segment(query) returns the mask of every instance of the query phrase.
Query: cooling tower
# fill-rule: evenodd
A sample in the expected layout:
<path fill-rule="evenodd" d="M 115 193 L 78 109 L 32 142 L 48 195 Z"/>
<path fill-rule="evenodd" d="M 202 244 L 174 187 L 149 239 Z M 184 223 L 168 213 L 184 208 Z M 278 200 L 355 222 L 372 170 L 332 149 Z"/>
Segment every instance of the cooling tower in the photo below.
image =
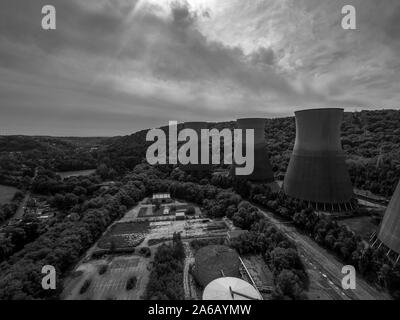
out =
<path fill-rule="evenodd" d="M 306 201 L 317 208 L 323 208 L 337 210 L 345 209 L 353 198 L 353 191 L 350 177 L 345 162 L 344 154 L 342 150 L 340 138 L 340 128 L 343 117 L 343 109 L 331 108 L 333 109 L 314 109 L 295 112 L 296 124 L 296 138 L 293 151 L 285 177 L 283 188 L 285 194 L 293 198 Z"/>
<path fill-rule="evenodd" d="M 245 118 L 243 119 L 237 119 L 237 128 L 242 130 L 250 129 L 254 129 L 254 169 L 252 174 L 247 176 L 239 176 L 247 179 L 253 181 L 274 182 L 274 177 L 268 154 L 266 141 L 265 140 L 265 126 L 266 120 L 261 118 Z M 242 134 L 242 153 L 244 154 L 246 148 L 246 144 L 245 133 L 243 130 Z M 231 175 L 235 175 L 235 169 L 238 165 L 234 164 L 231 169 Z"/>
<path fill-rule="evenodd" d="M 400 254 L 400 181 L 399 183 L 385 213 L 385 215 L 381 224 L 380 230 L 378 234 L 378 238 L 389 248 L 398 254 Z"/>
<path fill-rule="evenodd" d="M 211 166 L 208 164 L 201 164 L 201 153 L 204 152 L 209 152 L 209 147 L 208 145 L 204 146 L 201 145 L 201 129 L 207 129 L 207 122 L 187 122 L 185 123 L 184 124 L 184 129 L 191 129 L 195 131 L 196 131 L 198 139 L 198 164 L 188 164 L 182 165 L 182 163 L 179 167 L 180 169 L 187 172 L 206 171 L 210 170 Z"/>

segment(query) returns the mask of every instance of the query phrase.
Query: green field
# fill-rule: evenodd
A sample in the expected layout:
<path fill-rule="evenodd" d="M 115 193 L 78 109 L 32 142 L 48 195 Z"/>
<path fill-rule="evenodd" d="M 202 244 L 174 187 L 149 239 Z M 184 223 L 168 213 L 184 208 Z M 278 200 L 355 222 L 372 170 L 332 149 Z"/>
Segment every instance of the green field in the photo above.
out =
<path fill-rule="evenodd" d="M 0 186 L 0 204 L 8 203 L 11 201 L 14 196 L 14 195 L 18 190 L 17 188 L 1 185 Z"/>

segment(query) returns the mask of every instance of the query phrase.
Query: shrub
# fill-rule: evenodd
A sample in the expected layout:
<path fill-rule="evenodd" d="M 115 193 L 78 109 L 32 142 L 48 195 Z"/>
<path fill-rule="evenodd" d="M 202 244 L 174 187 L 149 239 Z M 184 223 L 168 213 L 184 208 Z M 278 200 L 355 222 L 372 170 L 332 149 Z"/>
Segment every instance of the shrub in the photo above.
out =
<path fill-rule="evenodd" d="M 133 289 L 136 285 L 137 281 L 137 277 L 135 276 L 131 276 L 128 280 L 126 286 L 126 290 L 128 290 L 128 291 Z"/>
<path fill-rule="evenodd" d="M 141 249 L 140 247 L 139 253 L 145 257 L 149 257 L 151 256 L 151 252 L 150 248 L 146 247 L 142 247 Z"/>
<path fill-rule="evenodd" d="M 79 292 L 80 294 L 84 294 L 89 288 L 91 284 L 92 280 L 90 279 L 86 279 L 81 288 Z"/>
<path fill-rule="evenodd" d="M 102 275 L 106 273 L 108 269 L 108 265 L 106 264 L 104 264 L 100 266 L 98 271 L 99 275 Z"/>
<path fill-rule="evenodd" d="M 195 208 L 192 206 L 191 206 L 187 208 L 185 214 L 188 215 L 195 215 Z"/>

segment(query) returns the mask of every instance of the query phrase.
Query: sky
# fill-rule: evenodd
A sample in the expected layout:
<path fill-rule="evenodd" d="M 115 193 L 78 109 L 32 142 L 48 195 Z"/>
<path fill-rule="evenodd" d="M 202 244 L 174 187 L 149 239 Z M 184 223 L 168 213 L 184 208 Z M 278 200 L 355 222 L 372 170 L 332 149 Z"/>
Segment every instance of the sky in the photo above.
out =
<path fill-rule="evenodd" d="M 338 107 L 350 110 L 400 109 L 400 0 L 177 0 L 0 0 L 0 134 L 52 135 L 57 136 L 104 136 L 125 135 L 146 128 L 163 126 L 170 121 L 228 121 L 244 117 L 271 117 L 292 116 L 294 111 L 309 108 Z M 44 31 L 41 27 L 42 7 L 51 3 L 56 9 L 57 29 Z M 356 8 L 357 30 L 344 30 L 341 26 L 343 5 L 352 5 Z"/>

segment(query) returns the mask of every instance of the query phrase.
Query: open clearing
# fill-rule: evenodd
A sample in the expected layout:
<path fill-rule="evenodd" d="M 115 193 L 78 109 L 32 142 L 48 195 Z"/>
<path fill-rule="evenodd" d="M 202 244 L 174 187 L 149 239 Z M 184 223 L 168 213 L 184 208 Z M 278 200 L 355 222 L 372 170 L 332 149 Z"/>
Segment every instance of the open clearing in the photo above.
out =
<path fill-rule="evenodd" d="M 355 217 L 357 218 L 352 218 L 343 220 L 338 223 L 348 226 L 351 230 L 352 230 L 365 239 L 368 239 L 371 235 L 374 232 L 378 229 L 377 225 L 373 223 L 371 217 Z"/>
<path fill-rule="evenodd" d="M 0 204 L 2 204 L 9 203 L 13 198 L 18 189 L 13 187 L 8 186 L 0 185 Z"/>
<path fill-rule="evenodd" d="M 57 172 L 58 175 L 63 179 L 76 176 L 87 176 L 92 174 L 95 173 L 96 169 L 89 169 L 87 170 L 69 171 L 61 172 Z"/>

